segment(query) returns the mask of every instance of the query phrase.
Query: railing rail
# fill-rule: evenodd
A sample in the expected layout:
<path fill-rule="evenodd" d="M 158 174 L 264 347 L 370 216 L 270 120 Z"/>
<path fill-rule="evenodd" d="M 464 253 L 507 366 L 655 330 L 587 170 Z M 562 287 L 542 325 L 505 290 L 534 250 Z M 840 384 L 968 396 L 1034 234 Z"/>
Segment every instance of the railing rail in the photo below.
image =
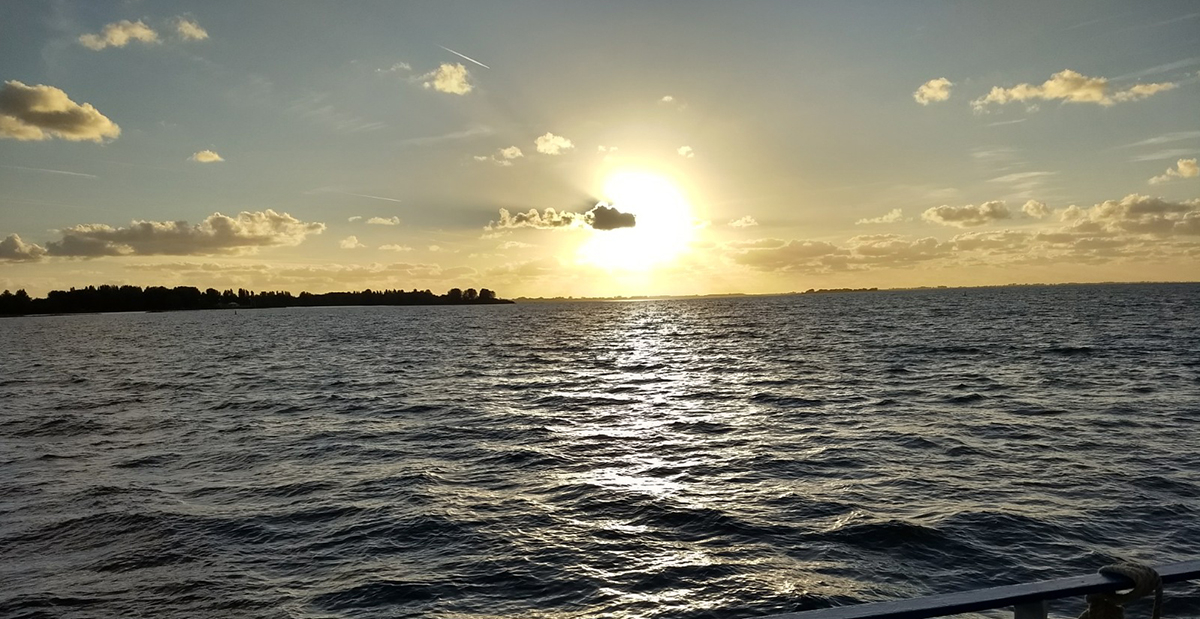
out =
<path fill-rule="evenodd" d="M 1009 607 L 1013 607 L 1016 619 L 1036 619 L 1046 617 L 1045 603 L 1050 600 L 1132 588 L 1132 581 L 1124 577 L 1095 574 L 1028 583 L 895 601 L 879 602 L 774 615 L 760 619 L 920 619 Z M 1200 559 L 1155 567 L 1165 584 L 1200 578 Z"/>

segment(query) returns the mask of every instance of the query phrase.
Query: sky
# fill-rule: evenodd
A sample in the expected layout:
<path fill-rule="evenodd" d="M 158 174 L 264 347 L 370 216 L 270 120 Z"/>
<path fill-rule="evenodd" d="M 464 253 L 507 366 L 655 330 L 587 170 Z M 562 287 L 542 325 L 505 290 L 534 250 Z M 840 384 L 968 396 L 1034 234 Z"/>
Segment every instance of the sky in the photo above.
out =
<path fill-rule="evenodd" d="M 1200 271 L 1200 7 L 1193 1 L 1164 2 L 476 2 L 15 2 L 0 4 L 0 289 L 45 291 L 104 283 L 288 290 L 492 288 L 505 297 L 777 293 L 813 288 L 947 286 L 1113 281 L 1196 281 Z"/>

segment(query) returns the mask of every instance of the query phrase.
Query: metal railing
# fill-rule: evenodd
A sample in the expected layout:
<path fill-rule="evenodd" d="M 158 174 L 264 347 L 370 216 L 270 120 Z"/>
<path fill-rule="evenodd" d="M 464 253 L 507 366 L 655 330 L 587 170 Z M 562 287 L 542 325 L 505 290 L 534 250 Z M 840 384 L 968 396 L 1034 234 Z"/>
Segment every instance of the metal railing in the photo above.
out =
<path fill-rule="evenodd" d="M 1107 593 L 1132 588 L 1132 581 L 1124 577 L 1094 574 L 1051 580 L 895 601 L 871 603 L 774 615 L 761 619 L 921 619 L 1010 607 L 1014 609 L 1015 619 L 1046 619 L 1046 601 L 1097 593 Z M 1164 584 L 1196 579 L 1200 579 L 1200 559 L 1155 567 Z"/>

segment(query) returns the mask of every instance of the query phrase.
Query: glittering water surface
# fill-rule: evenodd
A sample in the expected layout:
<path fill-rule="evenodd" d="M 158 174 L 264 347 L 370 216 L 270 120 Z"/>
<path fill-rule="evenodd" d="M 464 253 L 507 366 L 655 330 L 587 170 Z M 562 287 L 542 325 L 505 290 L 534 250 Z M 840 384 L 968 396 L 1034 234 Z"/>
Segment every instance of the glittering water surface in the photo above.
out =
<path fill-rule="evenodd" d="M 1200 545 L 1200 285 L 1145 285 L 919 291 L 624 303 L 526 304 L 512 306 L 303 309 L 45 317 L 0 320 L 0 617 L 740 617 L 1086 573 L 1119 555 L 1158 564 L 1197 557 Z M 1200 615 L 1200 589 L 1170 586 L 1168 617 Z"/>

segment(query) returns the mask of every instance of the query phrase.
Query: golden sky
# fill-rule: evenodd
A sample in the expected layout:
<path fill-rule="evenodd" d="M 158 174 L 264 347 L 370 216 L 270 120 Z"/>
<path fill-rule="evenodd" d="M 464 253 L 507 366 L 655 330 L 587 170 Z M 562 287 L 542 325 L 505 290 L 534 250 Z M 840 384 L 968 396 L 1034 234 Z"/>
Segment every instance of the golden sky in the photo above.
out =
<path fill-rule="evenodd" d="M 1192 2 L 957 3 L 729 2 L 589 3 L 584 2 L 304 3 L 113 2 L 3 3 L 0 23 L 0 289 L 48 289 L 106 283 L 299 290 L 492 288 L 504 296 L 584 296 L 784 292 L 816 288 L 1200 279 L 1200 13 Z"/>

